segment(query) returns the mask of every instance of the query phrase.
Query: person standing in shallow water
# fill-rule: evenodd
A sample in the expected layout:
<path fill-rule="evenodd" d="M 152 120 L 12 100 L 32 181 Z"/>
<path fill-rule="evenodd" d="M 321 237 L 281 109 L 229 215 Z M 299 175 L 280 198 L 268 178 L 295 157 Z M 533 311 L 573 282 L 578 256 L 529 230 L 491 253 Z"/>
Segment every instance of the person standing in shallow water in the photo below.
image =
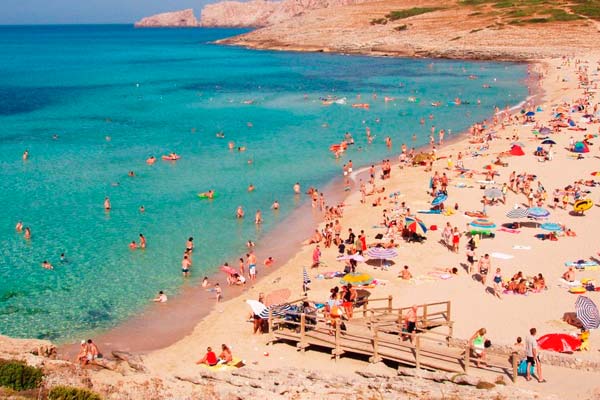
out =
<path fill-rule="evenodd" d="M 145 249 L 146 247 L 146 239 L 143 234 L 140 233 L 139 235 L 140 241 L 140 246 L 138 246 L 142 249 Z"/>
<path fill-rule="evenodd" d="M 111 209 L 111 203 L 109 197 L 105 197 L 104 202 L 104 207 L 105 211 L 110 211 Z"/>

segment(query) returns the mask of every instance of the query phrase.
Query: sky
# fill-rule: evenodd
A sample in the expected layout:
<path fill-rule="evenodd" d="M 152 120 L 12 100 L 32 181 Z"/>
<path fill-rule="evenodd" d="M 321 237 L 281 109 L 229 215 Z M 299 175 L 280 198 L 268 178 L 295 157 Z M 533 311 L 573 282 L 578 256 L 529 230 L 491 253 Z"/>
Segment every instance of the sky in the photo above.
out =
<path fill-rule="evenodd" d="M 203 5 L 216 0 L 0 0 L 0 25 L 25 24 L 82 24 L 105 23 L 132 23 L 143 17 L 157 13 L 188 8 L 193 8 L 198 18 Z"/>

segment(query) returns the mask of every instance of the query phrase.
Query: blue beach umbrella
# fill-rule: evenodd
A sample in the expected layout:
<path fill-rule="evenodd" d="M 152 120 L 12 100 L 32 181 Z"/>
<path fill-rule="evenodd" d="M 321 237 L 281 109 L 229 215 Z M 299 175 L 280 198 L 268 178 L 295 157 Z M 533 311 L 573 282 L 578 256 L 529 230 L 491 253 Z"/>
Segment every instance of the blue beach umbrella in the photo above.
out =
<path fill-rule="evenodd" d="M 533 207 L 528 209 L 528 216 L 536 219 L 547 218 L 550 214 L 550 213 L 547 209 L 540 207 Z"/>
<path fill-rule="evenodd" d="M 542 223 L 540 227 L 545 230 L 554 232 L 561 231 L 562 229 L 561 225 L 557 223 L 553 223 L 550 222 L 546 223 Z"/>
<path fill-rule="evenodd" d="M 437 206 L 441 204 L 448 199 L 446 194 L 439 194 L 432 200 L 431 205 L 433 206 Z"/>
<path fill-rule="evenodd" d="M 527 117 L 531 117 L 535 115 L 535 112 L 531 111 L 530 111 L 525 114 Z"/>

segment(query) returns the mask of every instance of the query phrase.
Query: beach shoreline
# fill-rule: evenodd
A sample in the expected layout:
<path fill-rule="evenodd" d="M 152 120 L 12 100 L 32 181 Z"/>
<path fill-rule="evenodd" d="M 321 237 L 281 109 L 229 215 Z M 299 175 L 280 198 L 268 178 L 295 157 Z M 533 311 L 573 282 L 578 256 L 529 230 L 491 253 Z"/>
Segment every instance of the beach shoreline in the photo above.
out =
<path fill-rule="evenodd" d="M 144 309 L 112 327 L 102 331 L 95 337 L 95 341 L 108 352 L 115 351 L 124 351 L 144 354 L 169 347 L 192 333 L 195 327 L 205 318 L 216 310 L 213 292 L 201 286 L 202 277 L 198 276 L 183 283 L 178 293 L 169 297 L 168 305 L 151 303 Z M 303 192 L 298 199 L 301 204 L 289 215 L 275 225 L 256 245 L 254 252 L 259 255 L 259 274 L 256 282 L 253 286 L 249 281 L 244 286 L 228 285 L 224 274 L 218 270 L 208 275 L 211 287 L 217 282 L 224 290 L 224 300 L 247 298 L 246 293 L 255 286 L 266 287 L 265 282 L 287 263 L 301 253 L 306 241 L 316 228 L 321 228 L 324 214 L 312 208 L 304 187 Z M 373 160 L 363 165 L 359 165 L 349 177 L 351 181 L 351 191 L 343 191 L 343 176 L 339 175 L 334 176 L 323 185 L 323 192 L 329 204 L 335 204 L 346 201 L 358 187 L 360 179 L 368 180 L 369 164 L 379 165 L 380 160 Z M 532 71 L 539 65 L 544 65 L 542 60 L 526 62 L 528 73 L 521 83 L 529 89 L 527 97 L 510 106 L 510 111 L 516 113 L 518 108 L 537 98 L 544 98 L 544 89 L 538 85 L 537 75 Z M 467 130 L 446 137 L 443 146 L 437 146 L 439 153 L 453 146 L 460 145 L 469 139 Z M 58 351 L 60 357 L 67 359 L 73 358 L 78 352 L 78 341 L 68 341 L 59 345 Z M 267 269 L 262 266 L 262 259 L 272 255 L 277 262 L 275 266 Z M 397 150 L 390 150 L 389 155 L 393 169 L 397 169 L 401 163 L 397 160 Z M 428 143 L 415 147 L 416 154 L 429 149 Z M 237 258 L 225 260 L 232 267 L 237 268 Z M 490 120 L 494 115 L 492 108 L 485 120 Z"/>

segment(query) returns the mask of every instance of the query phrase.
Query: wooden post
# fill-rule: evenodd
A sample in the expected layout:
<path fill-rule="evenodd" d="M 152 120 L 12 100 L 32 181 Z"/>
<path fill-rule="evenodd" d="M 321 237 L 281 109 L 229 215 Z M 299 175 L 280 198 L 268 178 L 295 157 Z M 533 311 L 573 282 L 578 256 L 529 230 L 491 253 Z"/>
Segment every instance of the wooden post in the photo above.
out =
<path fill-rule="evenodd" d="M 305 325 L 306 320 L 306 316 L 304 312 L 303 312 L 300 317 L 300 349 L 303 354 L 305 351 L 305 335 L 306 323 Z"/>
<path fill-rule="evenodd" d="M 450 346 L 450 341 L 453 336 L 453 321 L 449 321 L 448 323 L 449 335 L 447 337 L 447 345 Z"/>
<path fill-rule="evenodd" d="M 427 325 L 427 310 L 428 308 L 427 304 L 424 304 L 423 307 L 423 324 L 425 328 Z"/>
<path fill-rule="evenodd" d="M 373 355 L 370 359 L 370 362 L 375 363 L 379 362 L 380 358 L 378 352 L 379 343 L 378 334 L 378 328 L 376 324 L 373 328 L 372 344 L 373 346 Z"/>
<path fill-rule="evenodd" d="M 388 298 L 388 313 L 391 313 L 392 311 L 392 302 L 393 298 L 392 295 L 389 295 Z"/>
<path fill-rule="evenodd" d="M 420 369 L 420 345 L 421 343 L 419 334 L 418 333 L 415 337 L 415 358 L 416 368 L 419 369 Z"/>
<path fill-rule="evenodd" d="M 368 303 L 368 299 L 365 299 L 365 300 L 363 304 L 363 318 L 365 318 L 367 317 Z"/>
<path fill-rule="evenodd" d="M 470 356 L 471 348 L 469 344 L 467 344 L 465 351 L 464 367 L 465 373 L 469 373 L 468 372 L 470 365 Z"/>
<path fill-rule="evenodd" d="M 340 332 L 341 318 L 340 321 L 336 323 L 335 336 L 335 350 L 334 348 L 335 356 L 335 361 L 339 360 L 340 354 L 340 346 L 339 342 L 340 338 Z"/>
<path fill-rule="evenodd" d="M 451 301 L 448 301 L 447 303 L 446 320 L 449 324 L 451 321 Z"/>
<path fill-rule="evenodd" d="M 516 382 L 518 374 L 518 365 L 519 359 L 518 354 L 517 352 L 513 352 L 511 353 L 512 371 L 512 379 L 513 383 L 517 383 Z"/>

